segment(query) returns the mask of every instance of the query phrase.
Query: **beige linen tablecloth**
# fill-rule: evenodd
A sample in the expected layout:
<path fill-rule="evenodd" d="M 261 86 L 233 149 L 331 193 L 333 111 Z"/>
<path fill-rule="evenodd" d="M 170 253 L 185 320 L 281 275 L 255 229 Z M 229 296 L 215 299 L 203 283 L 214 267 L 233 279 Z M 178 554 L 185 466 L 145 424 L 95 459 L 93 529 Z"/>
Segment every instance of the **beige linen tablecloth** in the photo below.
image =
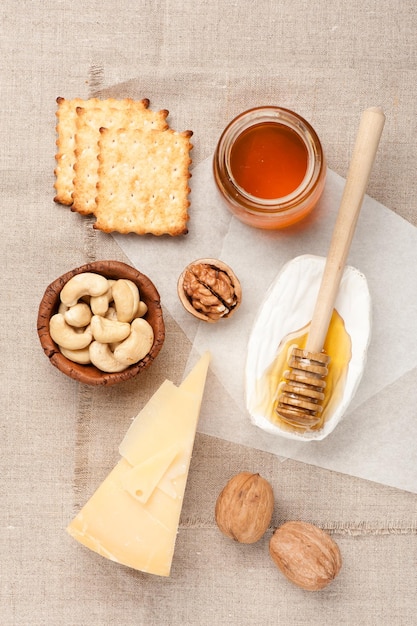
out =
<path fill-rule="evenodd" d="M 193 166 L 209 157 L 225 124 L 236 114 L 254 105 L 275 104 L 296 110 L 313 124 L 323 141 L 330 169 L 345 177 L 360 111 L 370 105 L 382 105 L 388 119 L 367 193 L 416 226 L 417 10 L 414 1 L 364 0 L 320 2 L 268 0 L 234 2 L 90 0 L 5 2 L 1 6 L 2 105 L 0 109 L 1 191 L 1 383 L 3 402 L 1 429 L 0 623 L 5 626 L 76 625 L 276 625 L 416 625 L 417 541 L 417 502 L 416 495 L 279 457 L 202 434 L 197 435 L 170 579 L 156 578 L 118 566 L 85 550 L 67 535 L 64 528 L 116 462 L 117 448 L 132 418 L 166 377 L 180 383 L 192 346 L 177 323 L 165 308 L 167 339 L 155 364 L 135 380 L 106 390 L 87 387 L 70 380 L 50 366 L 39 345 L 36 330 L 37 306 L 46 286 L 61 273 L 91 260 L 114 259 L 129 261 L 111 236 L 92 230 L 92 222 L 53 202 L 56 96 L 129 95 L 140 87 L 153 108 L 168 108 L 171 127 L 194 130 Z M 323 592 L 309 593 L 287 583 L 268 557 L 268 541 L 274 527 L 291 518 L 309 521 L 330 532 L 342 551 L 343 567 L 339 577 Z M 277 502 L 270 530 L 259 543 L 244 547 L 220 535 L 214 520 L 214 504 L 219 491 L 233 474 L 242 470 L 259 472 L 273 484 Z M 227 402 L 221 397 L 210 405 L 227 419 Z M 409 388 L 415 384 L 415 371 L 407 373 Z M 404 257 L 404 272 L 415 272 Z M 384 412 L 383 401 L 372 405 Z"/>

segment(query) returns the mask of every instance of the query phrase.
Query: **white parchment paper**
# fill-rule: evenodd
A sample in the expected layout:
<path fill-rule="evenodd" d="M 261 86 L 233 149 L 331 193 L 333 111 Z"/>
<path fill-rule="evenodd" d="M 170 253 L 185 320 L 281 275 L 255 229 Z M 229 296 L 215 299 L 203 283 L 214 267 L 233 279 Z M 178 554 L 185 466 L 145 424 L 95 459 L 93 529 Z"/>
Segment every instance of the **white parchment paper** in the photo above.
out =
<path fill-rule="evenodd" d="M 294 442 L 266 433 L 251 424 L 245 405 L 244 374 L 247 343 L 258 309 L 270 285 L 284 264 L 296 256 L 307 254 L 326 256 L 345 180 L 329 170 L 324 195 L 313 215 L 301 224 L 281 231 L 261 231 L 244 225 L 230 214 L 219 197 L 212 177 L 212 161 L 210 157 L 192 170 L 189 234 L 179 238 L 162 238 L 113 235 L 134 266 L 151 278 L 159 290 L 162 302 L 189 338 L 196 352 L 201 353 L 208 349 L 212 352 L 211 370 L 226 395 L 221 399 L 209 386 L 207 394 L 217 395 L 218 405 L 213 397 L 203 405 L 199 426 L 201 432 L 270 452 L 284 458 L 290 458 L 411 491 L 417 491 L 417 229 L 369 196 L 365 198 L 347 262 L 366 275 L 372 299 L 372 337 L 362 382 L 342 421 L 328 438 L 319 442 Z M 184 267 L 192 261 L 204 257 L 218 258 L 230 265 L 241 281 L 243 293 L 242 305 L 233 317 L 213 325 L 198 321 L 183 309 L 177 294 L 177 280 Z"/>

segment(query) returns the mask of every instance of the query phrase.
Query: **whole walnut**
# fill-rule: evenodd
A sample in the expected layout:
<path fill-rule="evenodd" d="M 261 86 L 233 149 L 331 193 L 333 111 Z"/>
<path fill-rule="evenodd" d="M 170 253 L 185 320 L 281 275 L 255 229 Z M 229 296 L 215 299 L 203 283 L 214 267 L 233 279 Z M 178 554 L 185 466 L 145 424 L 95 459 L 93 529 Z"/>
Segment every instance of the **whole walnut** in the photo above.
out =
<path fill-rule="evenodd" d="M 268 528 L 273 514 L 274 502 L 273 489 L 267 480 L 261 477 L 259 473 L 241 472 L 230 479 L 217 498 L 215 509 L 216 522 L 221 532 L 228 537 L 245 544 L 255 543 L 262 537 Z"/>
<path fill-rule="evenodd" d="M 315 525 L 299 521 L 289 521 L 276 529 L 270 541 L 269 550 L 273 561 L 287 578 L 297 586 L 310 591 L 316 591 L 324 588 L 335 578 L 341 569 L 342 561 L 339 548 L 329 535 Z"/>

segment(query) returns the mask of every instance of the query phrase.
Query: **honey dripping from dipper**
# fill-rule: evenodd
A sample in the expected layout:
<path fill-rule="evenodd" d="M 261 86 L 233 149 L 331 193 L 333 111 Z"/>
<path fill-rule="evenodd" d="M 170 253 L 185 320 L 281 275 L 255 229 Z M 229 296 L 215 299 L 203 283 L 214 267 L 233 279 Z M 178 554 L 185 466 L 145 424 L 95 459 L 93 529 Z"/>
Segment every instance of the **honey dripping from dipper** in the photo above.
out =
<path fill-rule="evenodd" d="M 260 398 L 274 397 L 274 402 L 269 406 L 262 406 L 261 410 L 271 422 L 288 431 L 303 432 L 319 430 L 323 427 L 328 415 L 332 414 L 334 408 L 340 401 L 343 394 L 352 352 L 352 344 L 350 336 L 346 330 L 343 320 L 335 309 L 332 315 L 324 345 L 323 361 L 328 361 L 325 365 L 327 372 L 323 381 L 319 378 L 314 380 L 313 389 L 304 386 L 306 381 L 297 382 L 296 386 L 300 389 L 299 398 L 291 396 L 291 406 L 287 406 L 282 402 L 288 380 L 288 372 L 297 375 L 291 364 L 291 360 L 294 347 L 302 351 L 306 344 L 310 324 L 284 338 L 277 351 L 277 356 L 258 383 Z M 317 400 L 308 410 L 302 405 L 303 410 L 294 415 L 294 408 L 298 402 L 303 403 L 311 403 L 312 396 Z M 268 393 L 262 393 L 261 388 L 268 388 Z M 323 365 L 321 362 L 318 369 L 320 373 Z M 303 372 L 301 378 L 305 377 Z"/>

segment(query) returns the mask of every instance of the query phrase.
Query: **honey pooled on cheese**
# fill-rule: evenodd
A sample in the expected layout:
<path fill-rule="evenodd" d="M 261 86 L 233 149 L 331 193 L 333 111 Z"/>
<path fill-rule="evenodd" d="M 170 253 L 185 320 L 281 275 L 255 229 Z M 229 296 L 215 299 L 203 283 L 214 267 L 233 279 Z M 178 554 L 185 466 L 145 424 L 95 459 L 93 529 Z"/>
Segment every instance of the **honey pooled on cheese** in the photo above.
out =
<path fill-rule="evenodd" d="M 331 414 L 343 394 L 351 355 L 351 339 L 345 328 L 344 323 L 338 312 L 334 308 L 324 346 L 324 353 L 331 357 L 328 366 L 328 373 L 325 379 L 324 398 L 321 404 L 323 411 L 320 415 L 320 421 L 315 425 L 310 430 L 318 430 L 322 428 L 328 414 Z M 258 410 L 263 412 L 273 424 L 277 424 L 282 430 L 306 432 L 310 429 L 306 426 L 297 426 L 288 424 L 276 411 L 277 402 L 280 392 L 280 387 L 286 379 L 290 367 L 288 363 L 288 357 L 294 346 L 304 349 L 306 343 L 310 324 L 306 327 L 290 335 L 286 342 L 278 347 L 277 357 L 266 370 L 264 376 L 256 382 L 259 390 L 258 394 L 261 399 Z M 266 397 L 270 401 L 265 401 Z"/>
<path fill-rule="evenodd" d="M 161 576 L 169 576 L 171 568 L 183 499 L 210 358 L 208 351 L 201 358 L 194 368 L 179 387 L 166 379 L 133 421 L 119 448 L 121 459 L 67 528 L 68 533 L 82 544 L 106 558 L 141 571 Z"/>

